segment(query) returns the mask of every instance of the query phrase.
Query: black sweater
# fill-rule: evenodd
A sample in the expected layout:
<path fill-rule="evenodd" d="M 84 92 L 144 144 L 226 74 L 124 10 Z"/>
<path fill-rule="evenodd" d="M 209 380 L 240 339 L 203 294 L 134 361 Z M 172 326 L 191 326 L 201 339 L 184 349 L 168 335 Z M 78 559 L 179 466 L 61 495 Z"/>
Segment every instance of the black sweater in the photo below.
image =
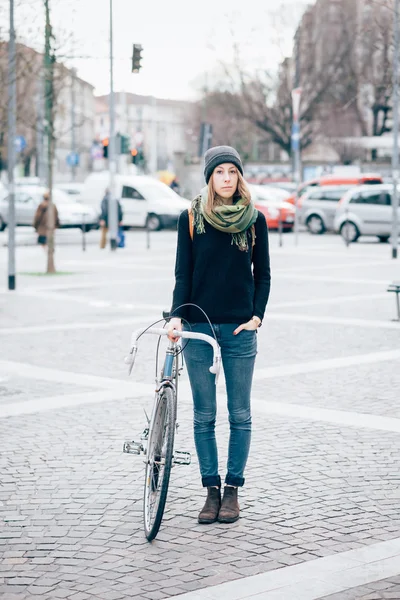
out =
<path fill-rule="evenodd" d="M 201 307 L 213 323 L 245 323 L 254 315 L 263 318 L 270 291 L 270 265 L 267 223 L 263 214 L 259 212 L 255 225 L 256 240 L 252 250 L 251 245 L 251 233 L 248 229 L 249 251 L 241 251 L 236 244 L 232 243 L 232 236 L 213 227 L 205 221 L 205 234 L 197 234 L 195 227 L 192 241 L 190 236 L 188 211 L 186 209 L 180 216 L 178 224 L 178 236 L 175 271 L 175 286 L 171 313 L 171 317 L 182 317 L 193 323 L 206 321 L 205 316 L 195 307 L 177 309 L 181 304 L 194 303 Z"/>

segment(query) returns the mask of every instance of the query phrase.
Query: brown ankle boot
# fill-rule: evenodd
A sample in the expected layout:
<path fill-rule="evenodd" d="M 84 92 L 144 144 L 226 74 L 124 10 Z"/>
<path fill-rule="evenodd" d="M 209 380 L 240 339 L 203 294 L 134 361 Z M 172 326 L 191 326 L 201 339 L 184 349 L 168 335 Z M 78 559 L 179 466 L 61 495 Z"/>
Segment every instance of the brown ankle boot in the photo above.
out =
<path fill-rule="evenodd" d="M 198 522 L 201 524 L 210 524 L 216 522 L 218 518 L 218 514 L 220 509 L 221 503 L 221 497 L 220 488 L 208 487 L 207 490 L 208 492 L 206 501 L 198 517 Z"/>
<path fill-rule="evenodd" d="M 240 509 L 238 501 L 238 489 L 234 487 L 225 486 L 224 491 L 222 502 L 218 517 L 218 521 L 222 523 L 232 523 L 238 520 L 240 515 Z"/>

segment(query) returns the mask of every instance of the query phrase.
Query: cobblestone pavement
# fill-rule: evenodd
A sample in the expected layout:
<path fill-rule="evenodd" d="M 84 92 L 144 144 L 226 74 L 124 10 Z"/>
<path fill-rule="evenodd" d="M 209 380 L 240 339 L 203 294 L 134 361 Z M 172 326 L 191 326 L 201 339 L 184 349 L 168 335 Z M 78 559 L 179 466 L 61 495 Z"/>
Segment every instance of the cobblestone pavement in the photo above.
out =
<path fill-rule="evenodd" d="M 219 598 L 362 600 L 400 599 L 400 551 L 397 570 L 375 564 L 376 572 L 350 582 L 336 574 L 335 587 L 305 592 L 254 592 L 254 577 L 283 572 L 295 565 L 310 565 L 310 572 L 320 573 L 320 560 L 355 552 L 358 561 L 366 548 L 377 549 L 400 538 L 399 487 L 400 426 L 398 397 L 400 324 L 394 322 L 395 301 L 386 291 L 387 283 L 399 277 L 399 266 L 391 260 L 389 246 L 368 241 L 345 248 L 338 237 L 301 235 L 298 249 L 289 235 L 280 249 L 277 237 L 271 234 L 273 285 L 267 317 L 260 331 L 253 395 L 254 433 L 244 489 L 240 492 L 242 518 L 233 525 L 198 526 L 196 517 L 203 500 L 191 428 L 191 402 L 187 378 L 184 373 L 179 402 L 179 430 L 175 447 L 192 452 L 192 465 L 173 469 L 166 512 L 158 538 L 148 545 L 142 527 L 143 459 L 121 453 L 123 439 L 131 439 L 144 428 L 143 408 L 150 409 L 154 367 L 154 339 L 143 338 L 133 376 L 129 380 L 124 363 L 132 329 L 155 321 L 170 303 L 176 233 L 163 231 L 151 236 L 151 248 L 147 250 L 144 232 L 127 232 L 127 248 L 114 254 L 99 250 L 93 237 L 84 254 L 78 246 L 59 245 L 56 257 L 60 275 L 49 277 L 35 275 L 45 267 L 41 248 L 19 246 L 17 292 L 0 291 L 0 599 L 7 600 L 31 598 L 85 600 L 155 600 L 182 595 L 193 600 Z M 226 460 L 228 430 L 223 381 L 219 383 L 219 420 L 217 429 L 222 476 Z M 227 593 L 229 581 L 242 580 L 247 592 Z M 6 272 L 7 250 L 0 245 L 0 268 Z"/>

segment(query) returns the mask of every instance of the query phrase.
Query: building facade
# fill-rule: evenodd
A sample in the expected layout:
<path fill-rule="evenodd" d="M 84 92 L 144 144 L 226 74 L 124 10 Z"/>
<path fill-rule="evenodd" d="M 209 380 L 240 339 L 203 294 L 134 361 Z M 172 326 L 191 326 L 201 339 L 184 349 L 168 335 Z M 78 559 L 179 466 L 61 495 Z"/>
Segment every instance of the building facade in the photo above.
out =
<path fill-rule="evenodd" d="M 312 117 L 317 127 L 316 139 L 310 152 L 318 149 L 318 153 L 335 152 L 342 160 L 346 154 L 348 159 L 376 159 L 383 155 L 382 148 L 386 145 L 381 138 L 374 149 L 373 138 L 391 137 L 392 121 L 393 0 L 383 0 L 379 3 L 368 0 L 317 0 L 304 14 L 296 33 L 293 56 L 294 78 L 302 88 L 306 100 L 317 98 L 312 107 Z"/>
<path fill-rule="evenodd" d="M 154 173 L 160 170 L 175 170 L 177 161 L 176 156 L 187 153 L 192 106 L 191 102 L 173 100 L 159 99 L 152 96 L 144 96 L 118 91 L 115 95 L 115 111 L 116 115 L 115 132 L 129 137 L 131 149 L 140 148 L 144 157 L 147 172 Z M 110 128 L 109 115 L 109 95 L 96 97 L 95 132 L 95 138 L 99 142 L 109 137 Z"/>
<path fill-rule="evenodd" d="M 55 149 L 53 179 L 63 181 L 71 178 L 82 179 L 91 170 L 91 149 L 94 137 L 95 102 L 92 85 L 76 76 L 76 72 L 57 62 L 54 65 L 54 86 L 53 102 Z M 38 176 L 44 181 L 46 177 L 46 154 L 44 130 L 45 106 L 45 90 L 43 70 L 43 55 L 31 48 L 22 44 L 16 44 L 16 76 L 17 98 L 16 116 L 17 120 L 17 136 L 20 141 L 17 153 L 17 176 Z M 2 42 L 0 46 L 0 81 L 4 83 L 0 87 L 0 149 L 2 170 L 7 168 L 7 85 L 8 43 Z M 71 161 L 71 154 L 75 154 L 75 161 Z"/>

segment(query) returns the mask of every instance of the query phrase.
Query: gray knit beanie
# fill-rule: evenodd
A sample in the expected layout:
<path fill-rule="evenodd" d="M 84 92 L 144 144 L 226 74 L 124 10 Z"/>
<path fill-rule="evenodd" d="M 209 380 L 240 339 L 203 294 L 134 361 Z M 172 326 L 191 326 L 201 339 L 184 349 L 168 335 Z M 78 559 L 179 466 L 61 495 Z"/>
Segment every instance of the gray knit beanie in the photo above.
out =
<path fill-rule="evenodd" d="M 207 185 L 215 167 L 224 163 L 233 163 L 238 169 L 243 176 L 243 166 L 239 154 L 233 147 L 227 146 L 216 146 L 206 151 L 204 158 L 204 174 Z"/>

